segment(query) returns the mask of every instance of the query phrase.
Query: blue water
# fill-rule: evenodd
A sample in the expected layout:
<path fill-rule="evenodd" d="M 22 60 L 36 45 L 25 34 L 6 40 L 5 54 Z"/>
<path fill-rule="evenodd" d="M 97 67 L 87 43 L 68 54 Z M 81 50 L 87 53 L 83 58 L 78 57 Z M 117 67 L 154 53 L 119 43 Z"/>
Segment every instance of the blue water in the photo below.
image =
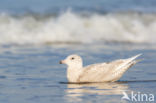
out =
<path fill-rule="evenodd" d="M 155 48 L 156 40 L 156 0 L 80 0 L 1 0 L 0 3 L 0 103 L 74 103 L 119 103 L 130 103 L 138 101 L 126 100 L 122 100 L 123 92 L 126 92 L 129 97 L 133 91 L 135 94 L 148 94 L 156 95 L 156 46 Z M 80 84 L 68 84 L 66 77 L 66 65 L 59 65 L 59 61 L 71 54 L 78 54 L 83 57 L 84 66 L 95 63 L 106 62 L 122 58 L 127 58 L 140 53 L 143 55 L 138 58 L 143 60 L 128 70 L 119 81 L 112 83 L 102 83 Z M 151 101 L 142 101 L 139 103 L 149 103 Z M 155 103 L 156 100 L 154 100 L 152 103 Z"/>
<path fill-rule="evenodd" d="M 82 45 L 58 45 L 56 46 L 5 46 L 1 47 L 0 58 L 0 102 L 3 103 L 37 103 L 35 102 L 42 103 L 48 103 L 55 102 L 59 103 L 82 102 L 94 102 L 101 103 L 101 101 L 106 102 L 112 103 L 117 102 L 129 102 L 131 101 L 121 100 L 122 95 L 123 97 L 122 91 L 126 91 L 127 93 L 132 91 L 137 92 L 154 94 L 155 96 L 156 90 L 156 69 L 155 71 L 156 63 L 155 65 L 156 57 L 156 50 L 150 49 L 143 49 L 145 50 L 132 48 L 131 49 L 126 46 L 136 47 L 132 45 L 123 46 L 119 45 L 114 45 L 116 46 L 111 48 L 109 47 L 105 47 L 105 45 L 101 45 L 100 47 L 96 45 L 86 45 L 85 47 Z M 130 57 L 139 53 L 144 53 L 140 58 L 145 59 L 140 62 L 127 71 L 124 75 L 119 82 L 113 83 L 105 83 L 83 84 L 67 84 L 66 73 L 66 65 L 60 65 L 59 61 L 63 59 L 68 55 L 73 53 L 77 53 L 77 54 L 81 55 L 84 60 L 84 65 L 88 65 L 93 63 L 104 62 L 122 58 L 126 58 Z"/>
<path fill-rule="evenodd" d="M 49 13 L 56 13 L 60 12 L 65 11 L 70 8 L 71 9 L 75 11 L 81 12 L 85 11 L 94 12 L 99 12 L 103 13 L 112 12 L 131 11 L 146 12 L 156 12 L 156 1 L 154 0 L 133 0 L 95 0 L 58 0 L 60 1 L 56 0 L 2 0 L 4 1 L 0 1 L 0 10 L 1 12 L 20 13 L 27 13 L 31 12 L 38 13 L 44 13 L 42 14 Z M 10 4 L 12 5 L 9 5 Z"/>

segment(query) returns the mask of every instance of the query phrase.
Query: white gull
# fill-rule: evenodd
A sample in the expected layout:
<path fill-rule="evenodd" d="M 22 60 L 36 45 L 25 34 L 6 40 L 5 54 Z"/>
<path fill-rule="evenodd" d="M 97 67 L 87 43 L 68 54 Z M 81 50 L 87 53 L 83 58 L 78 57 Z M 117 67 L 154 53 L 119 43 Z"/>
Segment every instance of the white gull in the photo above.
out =
<path fill-rule="evenodd" d="M 68 66 L 67 71 L 67 78 L 69 82 L 81 83 L 82 82 L 113 82 L 119 80 L 122 76 L 128 69 L 139 61 L 141 60 L 134 60 L 142 54 L 139 54 L 130 58 L 126 59 L 121 59 L 110 62 L 101 63 L 89 65 L 85 67 L 83 67 L 83 62 L 80 56 L 75 54 L 72 55 L 70 55 L 64 60 L 60 61 L 60 64 L 66 64 Z"/>

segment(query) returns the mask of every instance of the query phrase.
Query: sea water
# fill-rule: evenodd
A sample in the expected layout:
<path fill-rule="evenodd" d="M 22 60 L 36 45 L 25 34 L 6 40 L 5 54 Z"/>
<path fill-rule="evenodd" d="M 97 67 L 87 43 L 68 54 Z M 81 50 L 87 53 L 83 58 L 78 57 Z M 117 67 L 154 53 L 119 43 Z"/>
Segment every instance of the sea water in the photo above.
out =
<path fill-rule="evenodd" d="M 156 63 L 156 45 L 156 0 L 102 0 L 84 0 L 63 0 L 59 1 L 55 0 L 28 0 L 24 1 L 18 0 L 6 0 L 4 1 L 0 1 L 0 103 L 68 103 L 75 102 L 79 103 L 81 102 L 88 103 L 92 102 L 101 103 L 115 103 L 119 102 L 126 103 L 137 102 L 142 99 L 141 95 L 147 95 L 148 99 L 144 98 L 142 102 L 156 102 L 154 101 L 149 101 L 150 95 L 151 94 L 155 96 L 156 90 Z M 138 58 L 143 60 L 141 61 L 128 70 L 118 82 L 110 83 L 73 84 L 67 84 L 66 71 L 67 66 L 59 64 L 59 61 L 71 54 L 79 54 L 83 59 L 83 64 L 84 66 L 95 63 L 103 62 L 107 62 L 118 59 L 130 57 L 140 53 L 143 55 Z M 125 93 L 128 95 L 129 99 L 122 99 Z M 136 95 L 134 100 L 132 93 Z"/>

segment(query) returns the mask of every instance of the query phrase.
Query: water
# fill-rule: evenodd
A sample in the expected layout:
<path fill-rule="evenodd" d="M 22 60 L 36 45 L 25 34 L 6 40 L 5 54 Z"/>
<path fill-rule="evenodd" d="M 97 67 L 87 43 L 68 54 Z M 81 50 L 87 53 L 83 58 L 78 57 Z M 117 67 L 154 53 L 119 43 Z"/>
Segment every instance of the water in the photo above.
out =
<path fill-rule="evenodd" d="M 156 51 L 152 49 L 144 49 L 146 50 L 138 49 L 127 49 L 123 46 L 119 46 L 119 45 L 115 48 L 104 47 L 102 48 L 96 45 L 95 46 L 91 45 L 87 45 L 87 50 L 81 45 L 61 45 L 56 47 L 50 46 L 5 46 L 1 48 L 0 59 L 1 76 L 0 77 L 0 102 L 7 103 L 36 103 L 34 102 L 42 103 L 46 102 L 47 103 L 55 102 L 59 103 L 80 102 L 95 102 L 99 103 L 102 101 L 112 103 L 116 101 L 120 102 L 127 102 L 125 101 L 121 101 L 122 91 L 131 92 L 131 91 L 145 93 L 151 93 L 155 94 L 156 90 L 155 86 L 156 84 L 155 77 L 156 79 L 155 63 Z M 86 65 L 98 62 L 109 61 L 121 58 L 126 58 L 130 57 L 139 53 L 144 53 L 140 58 L 144 58 L 144 60 L 137 64 L 127 71 L 124 75 L 120 80 L 120 82 L 114 83 L 105 83 L 83 84 L 67 84 L 66 75 L 66 65 L 59 65 L 59 60 L 65 59 L 66 55 L 76 53 L 82 56 L 84 60 L 84 65 Z M 121 49 L 115 49 L 119 47 Z M 130 46 L 133 47 L 133 45 Z"/>
<path fill-rule="evenodd" d="M 155 0 L 141 0 L 142 2 L 138 4 L 137 0 L 124 0 L 94 1 L 83 1 L 75 0 L 69 3 L 64 2 L 66 1 L 59 2 L 54 0 L 53 2 L 49 3 L 51 1 L 45 0 L 44 2 L 41 0 L 30 0 L 26 1 L 16 0 L 6 0 L 0 3 L 0 44 L 42 44 L 65 43 L 83 43 L 112 42 L 145 43 L 156 44 L 156 8 L 156 4 Z M 6 5 L 9 3 L 14 5 Z M 11 2 L 18 2 L 17 4 Z"/>
<path fill-rule="evenodd" d="M 118 102 L 125 103 L 130 103 L 133 101 L 122 100 L 123 92 L 126 92 L 130 96 L 132 92 L 139 94 L 151 94 L 156 95 L 156 72 L 155 68 L 156 56 L 156 1 L 154 0 L 102 0 L 67 0 L 60 0 L 62 1 L 54 0 L 7 0 L 3 1 L 0 1 L 0 103 L 50 103 L 54 102 L 61 103 L 70 103 L 74 102 L 78 103 L 82 102 L 87 103 L 93 102 L 100 103 L 102 102 L 107 103 L 114 103 Z M 74 53 L 81 55 L 84 62 L 84 66 L 94 63 L 111 61 L 117 59 L 130 57 L 140 53 L 144 53 L 141 57 L 142 61 L 138 63 L 126 72 L 118 82 L 110 83 L 73 84 L 68 84 L 66 77 L 66 65 L 59 65 L 59 61 L 63 59 L 67 56 Z M 150 101 L 142 101 L 145 103 Z"/>

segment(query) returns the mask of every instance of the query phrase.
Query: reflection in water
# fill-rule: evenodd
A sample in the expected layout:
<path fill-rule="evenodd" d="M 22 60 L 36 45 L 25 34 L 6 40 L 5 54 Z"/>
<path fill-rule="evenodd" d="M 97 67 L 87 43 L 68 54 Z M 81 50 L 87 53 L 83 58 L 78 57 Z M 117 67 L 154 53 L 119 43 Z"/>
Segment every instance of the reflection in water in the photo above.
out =
<path fill-rule="evenodd" d="M 127 84 L 117 83 L 89 83 L 87 84 L 68 84 L 66 92 L 66 95 L 69 102 L 74 102 L 72 101 L 76 102 L 75 101 L 79 102 L 83 100 L 84 96 L 91 95 L 97 95 L 101 96 L 99 95 L 104 96 L 102 95 L 108 96 L 108 94 L 110 98 L 110 95 L 122 95 L 122 91 L 128 91 L 128 86 Z M 121 96 L 117 99 L 118 101 Z M 115 100 L 110 100 L 113 101 L 117 101 Z M 83 98 L 82 97 L 83 95 Z"/>

